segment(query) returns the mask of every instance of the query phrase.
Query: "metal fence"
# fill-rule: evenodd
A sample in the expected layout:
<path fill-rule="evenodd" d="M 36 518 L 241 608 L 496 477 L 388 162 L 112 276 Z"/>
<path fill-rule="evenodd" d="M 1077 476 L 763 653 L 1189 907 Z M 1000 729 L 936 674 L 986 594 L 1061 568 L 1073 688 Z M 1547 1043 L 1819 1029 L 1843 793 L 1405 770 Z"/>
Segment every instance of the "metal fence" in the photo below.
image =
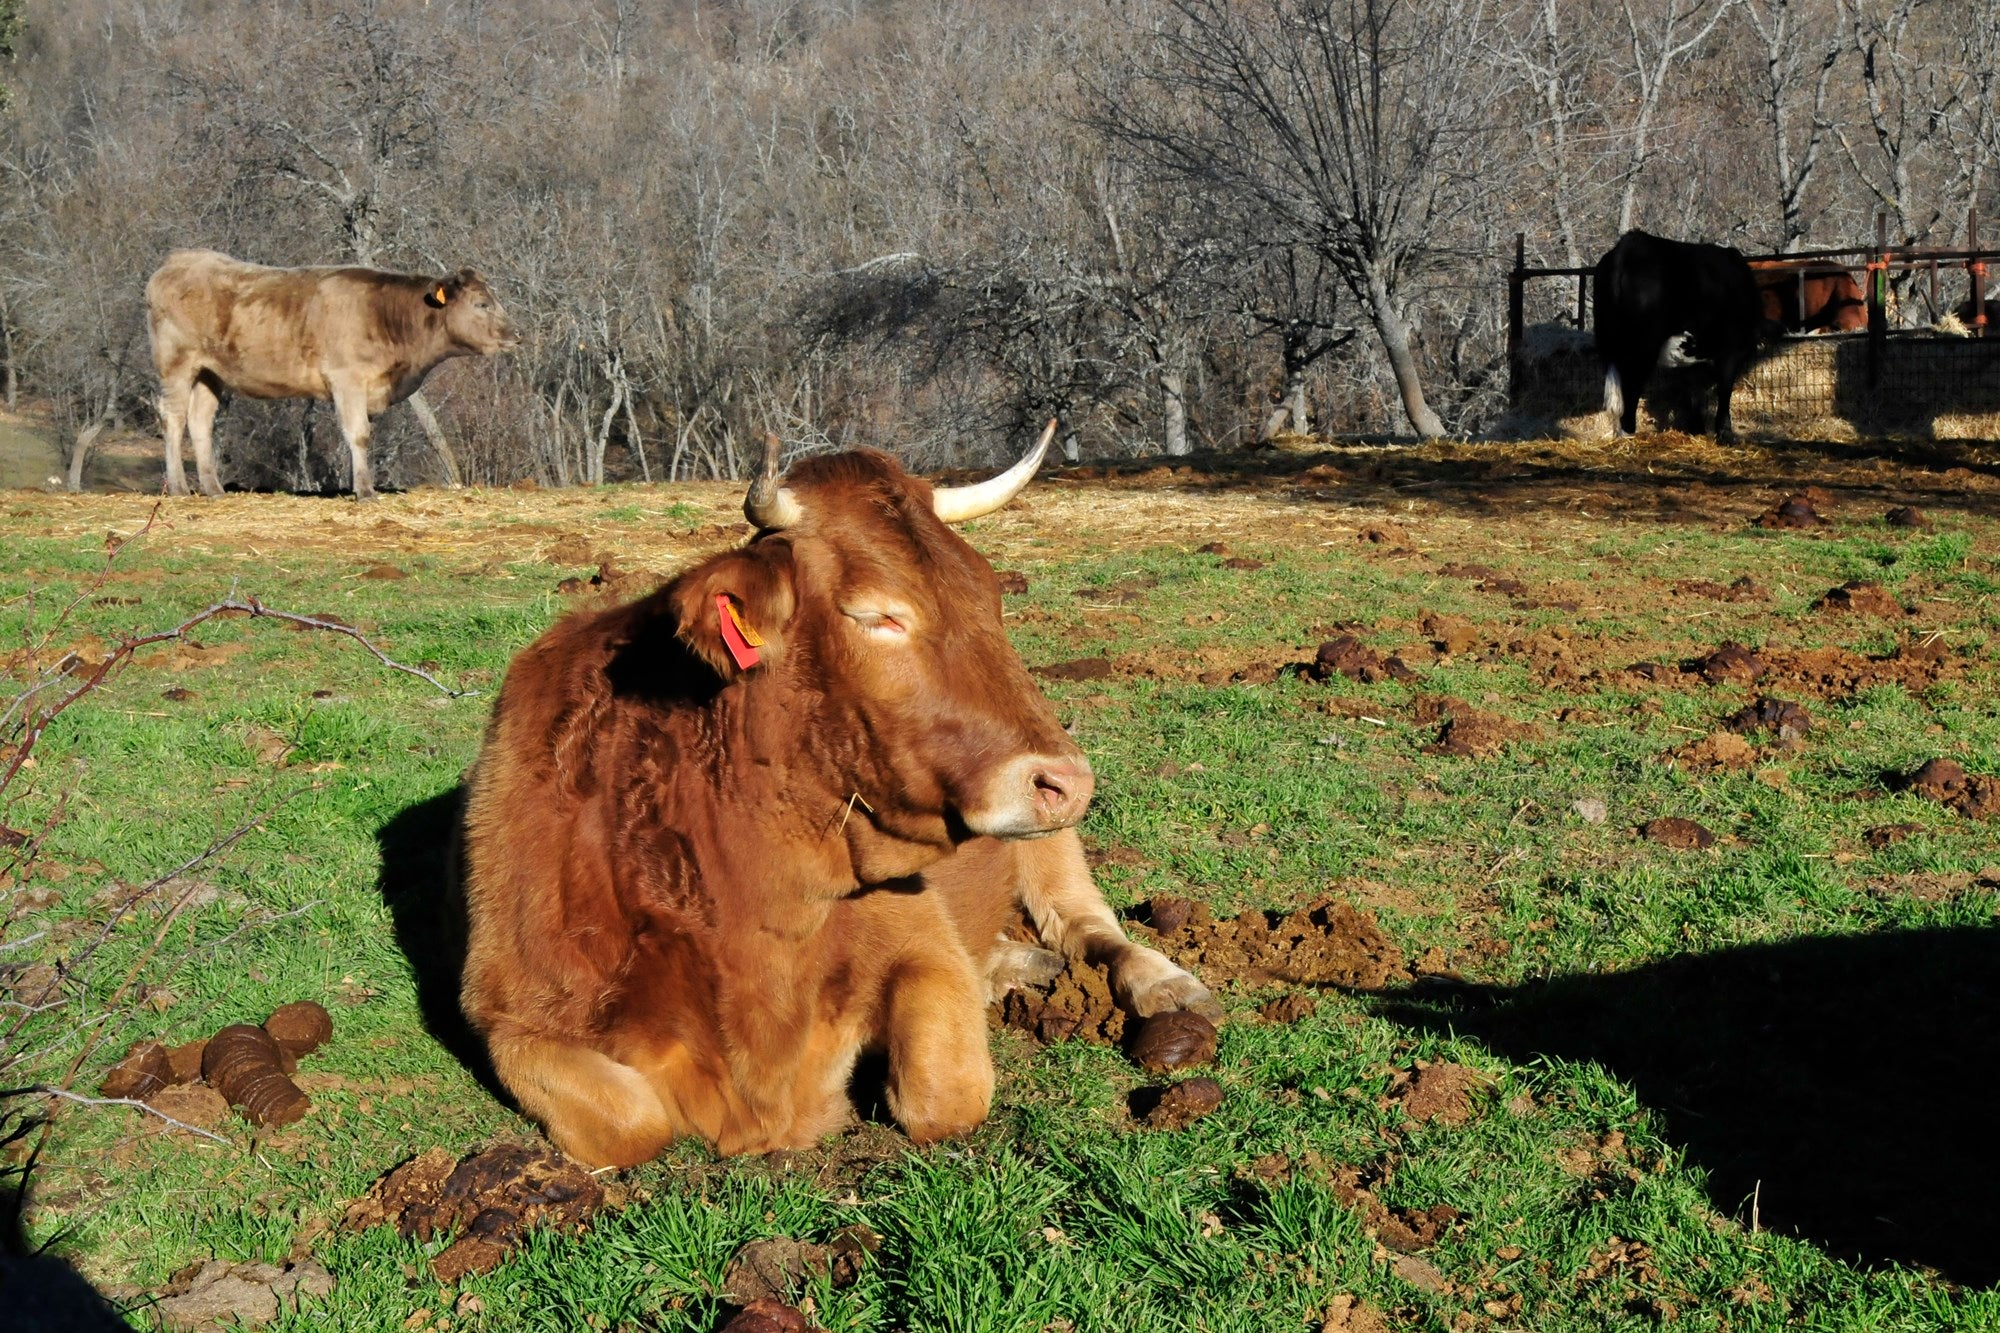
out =
<path fill-rule="evenodd" d="M 1979 246 L 1977 214 L 1969 219 L 1967 248 L 1952 250 L 1889 246 L 1882 218 L 1874 247 L 1750 256 L 1753 268 L 1797 273 L 1801 287 L 1808 276 L 1843 274 L 1859 277 L 1868 311 L 1866 331 L 1786 336 L 1769 346 L 1739 384 L 1732 406 L 1738 430 L 1760 434 L 1797 435 L 1916 433 L 1941 438 L 2000 438 L 2000 310 L 1990 310 L 1984 294 L 1989 266 L 2000 264 L 2000 249 Z M 1524 236 L 1517 236 L 1515 263 L 1509 277 L 1510 406 L 1517 419 L 1560 424 L 1601 410 L 1603 375 L 1587 326 L 1594 312 L 1592 268 L 1528 266 Z M 1678 425 L 1693 413 L 1692 396 L 1707 387 L 1699 372 L 1662 370 L 1649 390 L 1645 413 L 1656 426 Z"/>

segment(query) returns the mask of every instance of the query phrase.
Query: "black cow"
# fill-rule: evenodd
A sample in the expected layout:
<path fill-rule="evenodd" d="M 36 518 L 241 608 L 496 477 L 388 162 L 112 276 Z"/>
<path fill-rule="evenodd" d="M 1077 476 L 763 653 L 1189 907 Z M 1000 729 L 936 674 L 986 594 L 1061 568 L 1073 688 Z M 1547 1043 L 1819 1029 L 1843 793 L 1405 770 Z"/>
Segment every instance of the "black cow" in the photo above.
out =
<path fill-rule="evenodd" d="M 1716 436 L 1731 437 L 1730 402 L 1735 384 L 1757 350 L 1762 324 L 1761 297 L 1747 260 L 1733 248 L 1668 240 L 1635 229 L 1624 234 L 1595 268 L 1595 339 L 1605 371 L 1605 408 L 1617 421 L 1621 434 L 1634 432 L 1639 402 L 1655 366 L 1710 365 L 1717 387 Z"/>

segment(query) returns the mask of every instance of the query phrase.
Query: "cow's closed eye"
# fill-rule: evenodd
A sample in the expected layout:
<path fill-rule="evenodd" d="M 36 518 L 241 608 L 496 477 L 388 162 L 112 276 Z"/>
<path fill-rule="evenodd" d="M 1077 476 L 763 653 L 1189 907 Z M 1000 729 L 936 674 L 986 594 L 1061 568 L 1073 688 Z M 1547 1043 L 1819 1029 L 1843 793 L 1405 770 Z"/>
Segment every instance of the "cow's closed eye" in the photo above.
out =
<path fill-rule="evenodd" d="M 865 608 L 843 609 L 844 614 L 868 637 L 883 641 L 901 641 L 907 636 L 910 618 L 906 612 Z"/>

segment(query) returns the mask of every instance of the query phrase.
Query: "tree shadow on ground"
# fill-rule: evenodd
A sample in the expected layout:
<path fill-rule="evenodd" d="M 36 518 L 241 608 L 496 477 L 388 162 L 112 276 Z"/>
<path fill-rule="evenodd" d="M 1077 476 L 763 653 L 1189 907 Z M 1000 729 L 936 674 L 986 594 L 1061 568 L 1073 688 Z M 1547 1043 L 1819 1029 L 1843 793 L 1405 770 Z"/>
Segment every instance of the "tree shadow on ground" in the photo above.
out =
<path fill-rule="evenodd" d="M 1349 446 L 1390 442 L 1338 441 L 1319 452 L 1263 449 L 1123 460 L 1053 470 L 1043 481 L 1124 488 L 1271 493 L 1292 501 L 1401 506 L 1413 499 L 1448 511 L 1513 515 L 1525 508 L 1580 508 L 1597 517 L 1675 522 L 1743 522 L 1771 499 L 1815 483 L 1851 505 L 1912 505 L 1978 514 L 2000 512 L 2000 449 L 1978 442 L 1872 438 L 1856 442 L 1770 441 L 1720 448 L 1707 439 L 1665 432 L 1619 441 L 1442 442 L 1437 448 Z M 945 473 L 943 481 L 975 474 Z"/>
<path fill-rule="evenodd" d="M 464 895 L 457 871 L 456 842 L 465 789 L 462 785 L 400 811 L 376 832 L 381 864 L 377 888 L 391 914 L 396 942 L 412 966 L 421 1018 L 430 1034 L 504 1105 L 514 1105 L 493 1071 L 485 1044 L 466 1020 L 458 1001 L 467 940 Z"/>
<path fill-rule="evenodd" d="M 1847 1260 L 1925 1266 L 1963 1284 L 2000 1282 L 2000 1251 L 1992 1243 L 1992 1203 L 2000 1189 L 2000 1124 L 1987 1080 L 2000 1062 L 2000 927 L 1963 927 L 1802 939 L 1681 958 L 1610 975 L 1578 975 L 1517 987 L 1470 986 L 1384 998 L 1375 1010 L 1394 1021 L 1477 1039 L 1518 1063 L 1539 1056 L 1599 1064 L 1635 1091 L 1707 1175 L 1715 1208 L 1746 1220 L 1754 1192 L 1764 1227 L 1808 1240 Z"/>

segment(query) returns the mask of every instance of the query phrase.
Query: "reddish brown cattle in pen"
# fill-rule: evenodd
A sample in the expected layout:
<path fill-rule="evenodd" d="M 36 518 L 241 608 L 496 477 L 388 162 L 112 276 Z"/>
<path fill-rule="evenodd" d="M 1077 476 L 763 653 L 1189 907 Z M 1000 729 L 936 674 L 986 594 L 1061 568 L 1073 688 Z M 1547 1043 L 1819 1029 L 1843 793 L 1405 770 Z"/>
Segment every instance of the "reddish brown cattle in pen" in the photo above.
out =
<path fill-rule="evenodd" d="M 1797 270 L 1758 268 L 1756 274 L 1764 320 L 1783 325 L 1786 332 L 1859 331 L 1867 329 L 1866 294 L 1851 274 L 1844 272 L 1809 272 L 1802 280 Z"/>
<path fill-rule="evenodd" d="M 745 547 L 709 557 L 645 600 L 565 618 L 512 663 L 471 781 L 464 827 L 470 942 L 461 1000 L 506 1086 L 565 1152 L 589 1164 L 636 1164 L 679 1136 L 698 1135 L 728 1154 L 807 1146 L 848 1119 L 847 1081 L 862 1051 L 887 1053 L 889 1109 L 918 1142 L 964 1133 L 984 1120 L 994 1088 L 984 1012 L 989 996 L 1050 958 L 999 936 L 1018 904 L 1055 948 L 1110 963 L 1117 988 L 1137 1012 L 1214 1005 L 1197 981 L 1156 953 L 1127 941 L 1092 882 L 1073 829 L 1092 797 L 1092 772 L 1007 643 L 992 568 L 946 524 L 1001 506 L 1033 475 L 1049 435 L 1011 471 L 976 486 L 935 490 L 874 450 L 811 458 L 778 483 L 774 451 L 745 508 L 760 533 Z"/>
<path fill-rule="evenodd" d="M 173 252 L 149 280 L 146 291 L 152 348 L 159 376 L 168 493 L 188 494 L 180 446 L 184 427 L 194 444 L 199 485 L 206 496 L 223 494 L 214 459 L 212 429 L 224 391 L 256 398 L 312 398 L 331 401 L 352 457 L 353 489 L 360 500 L 376 495 L 369 455 L 371 419 L 415 393 L 435 366 L 452 357 L 495 354 L 519 345 L 515 329 L 485 281 L 471 268 L 445 278 L 401 274 L 360 267 L 275 268 L 238 261 L 215 251 L 187 250 Z"/>

